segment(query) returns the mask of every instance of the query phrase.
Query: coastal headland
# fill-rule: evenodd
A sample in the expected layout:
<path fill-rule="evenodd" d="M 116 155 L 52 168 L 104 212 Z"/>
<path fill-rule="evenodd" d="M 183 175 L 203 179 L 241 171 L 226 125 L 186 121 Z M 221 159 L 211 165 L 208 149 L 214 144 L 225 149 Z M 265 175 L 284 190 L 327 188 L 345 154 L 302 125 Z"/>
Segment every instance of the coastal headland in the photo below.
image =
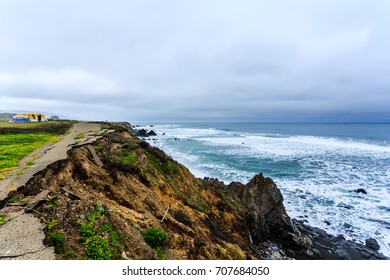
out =
<path fill-rule="evenodd" d="M 195 178 L 188 169 L 161 151 L 135 136 L 137 132 L 129 123 L 76 123 L 65 138 L 49 148 L 45 147 L 36 152 L 35 164 L 24 171 L 23 180 L 10 177 L 1 181 L 0 213 L 4 223 L 0 225 L 0 259 L 221 259 L 386 259 L 375 248 L 345 240 L 342 236 L 335 237 L 290 218 L 284 207 L 282 194 L 272 179 L 257 173 L 247 184 L 233 183 L 227 185 L 215 178 Z"/>

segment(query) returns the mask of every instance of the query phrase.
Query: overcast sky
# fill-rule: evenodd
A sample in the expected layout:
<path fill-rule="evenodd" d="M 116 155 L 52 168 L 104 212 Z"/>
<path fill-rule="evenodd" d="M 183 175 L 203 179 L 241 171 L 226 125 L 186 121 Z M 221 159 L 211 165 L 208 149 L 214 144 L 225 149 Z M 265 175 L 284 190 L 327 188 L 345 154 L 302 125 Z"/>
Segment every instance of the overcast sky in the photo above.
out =
<path fill-rule="evenodd" d="M 22 110 L 42 111 L 79 119 L 146 121 L 219 120 L 256 121 L 390 121 L 390 0 L 236 0 L 195 0 L 191 1 L 129 0 L 0 0 L 0 111 Z"/>

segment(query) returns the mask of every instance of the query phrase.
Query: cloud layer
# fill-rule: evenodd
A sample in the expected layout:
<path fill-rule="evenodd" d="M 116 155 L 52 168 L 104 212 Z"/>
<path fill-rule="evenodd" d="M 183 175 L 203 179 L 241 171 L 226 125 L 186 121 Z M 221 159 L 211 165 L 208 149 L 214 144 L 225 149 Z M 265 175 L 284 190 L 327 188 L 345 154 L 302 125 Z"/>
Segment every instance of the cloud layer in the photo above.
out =
<path fill-rule="evenodd" d="M 285 0 L 241 1 L 87 1 L 5 0 L 0 3 L 0 110 L 40 110 L 76 118 L 140 121 L 167 120 L 211 120 L 302 121 L 313 120 L 336 121 L 390 121 L 390 56 L 388 51 L 390 46 L 390 5 L 388 1 L 310 1 L 306 0 L 292 1 Z"/>

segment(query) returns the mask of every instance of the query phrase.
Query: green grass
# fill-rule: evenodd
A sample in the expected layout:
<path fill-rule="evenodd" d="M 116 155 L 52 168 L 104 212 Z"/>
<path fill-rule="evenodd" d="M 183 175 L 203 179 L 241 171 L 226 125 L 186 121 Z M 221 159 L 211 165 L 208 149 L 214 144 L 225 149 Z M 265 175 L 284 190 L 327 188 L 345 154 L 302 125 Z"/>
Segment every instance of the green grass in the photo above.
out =
<path fill-rule="evenodd" d="M 52 231 L 52 230 L 58 223 L 59 222 L 52 217 L 50 217 L 46 222 L 46 228 L 48 232 Z"/>
<path fill-rule="evenodd" d="M 163 159 L 159 158 L 159 156 L 151 152 L 147 151 L 146 155 L 150 164 L 157 170 L 163 174 L 168 177 L 172 174 L 179 175 L 181 174 L 181 172 L 177 164 L 178 163 L 173 162 L 170 160 L 165 158 Z"/>
<path fill-rule="evenodd" d="M 59 200 L 53 199 L 49 201 L 48 200 L 47 205 L 54 207 L 56 207 L 60 205 L 61 204 Z"/>
<path fill-rule="evenodd" d="M 63 233 L 58 231 L 54 232 L 52 232 L 48 233 L 49 245 L 54 247 L 55 254 L 56 253 L 60 253 L 64 252 L 65 248 L 65 237 Z"/>
<path fill-rule="evenodd" d="M 122 163 L 132 165 L 130 166 L 137 167 L 138 162 L 137 159 L 136 152 L 134 151 L 129 154 L 125 156 L 121 156 L 120 158 Z"/>
<path fill-rule="evenodd" d="M 49 122 L 33 123 L 15 124 L 7 122 L 0 122 L 0 134 L 16 134 L 37 133 L 44 133 L 61 134 L 65 134 L 74 123 L 75 122 L 69 121 L 51 121 Z"/>
<path fill-rule="evenodd" d="M 9 199 L 9 203 L 25 203 L 29 201 L 29 198 L 22 198 L 12 197 Z"/>
<path fill-rule="evenodd" d="M 78 134 L 74 139 L 76 140 L 84 138 L 86 136 L 82 133 Z"/>
<path fill-rule="evenodd" d="M 56 136 L 52 134 L 46 133 L 29 133 L 27 134 L 0 134 L 0 173 L 4 169 L 15 167 L 17 166 L 19 161 L 26 156 L 32 152 L 36 149 L 47 143 L 55 140 Z"/>
<path fill-rule="evenodd" d="M 110 124 L 108 123 L 103 123 L 102 125 L 101 123 L 101 128 L 102 130 L 111 129 L 112 128 Z"/>
<path fill-rule="evenodd" d="M 112 258 L 112 255 L 109 246 L 108 242 L 104 237 L 97 235 L 95 235 L 89 238 L 88 238 L 84 244 L 87 255 L 90 259 L 97 260 L 108 260 Z"/>
<path fill-rule="evenodd" d="M 54 248 L 55 253 L 63 253 L 65 249 L 65 235 L 60 231 L 59 230 L 55 231 L 54 230 L 58 224 L 58 221 L 52 216 L 47 219 L 46 224 L 46 238 L 49 246 L 53 246 Z"/>
<path fill-rule="evenodd" d="M 199 192 L 197 192 L 193 194 L 186 194 L 188 193 L 180 194 L 179 192 L 178 196 L 184 203 L 188 205 L 193 207 L 199 211 L 206 213 L 210 212 L 211 209 L 209 204 L 207 203 L 205 199 L 204 200 Z"/>
<path fill-rule="evenodd" d="M 165 260 L 166 258 L 164 251 L 165 250 L 161 247 L 158 247 L 154 250 L 156 250 L 157 258 L 157 260 Z"/>
<path fill-rule="evenodd" d="M 63 134 L 72 126 L 73 122 L 61 121 L 56 122 L 17 124 L 5 122 L 0 122 L 0 180 L 4 178 L 14 167 L 18 166 L 19 161 L 32 152 L 43 145 L 50 142 L 55 142 L 59 139 L 58 135 Z M 33 160 L 25 164 L 25 168 L 34 164 Z"/>
<path fill-rule="evenodd" d="M 5 213 L 4 212 L 0 212 L 0 226 L 5 224 L 5 223 L 9 220 L 5 218 Z"/>

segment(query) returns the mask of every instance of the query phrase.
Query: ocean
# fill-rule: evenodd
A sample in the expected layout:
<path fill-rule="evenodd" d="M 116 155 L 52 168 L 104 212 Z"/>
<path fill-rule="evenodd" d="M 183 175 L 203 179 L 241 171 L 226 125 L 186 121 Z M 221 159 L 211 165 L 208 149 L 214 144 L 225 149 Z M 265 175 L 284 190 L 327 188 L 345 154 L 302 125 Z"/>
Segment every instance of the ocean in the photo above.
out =
<path fill-rule="evenodd" d="M 261 173 L 273 179 L 283 194 L 285 207 L 290 217 L 302 220 L 308 225 L 320 228 L 333 235 L 342 235 L 347 239 L 362 243 L 368 238 L 375 238 L 379 244 L 381 253 L 390 257 L 390 123 L 211 123 L 182 123 L 142 125 L 148 130 L 154 130 L 159 136 L 149 138 L 149 143 L 163 150 L 173 158 L 188 167 L 196 177 L 213 177 L 228 183 L 235 181 L 246 183 L 256 174 Z M 355 191 L 359 189 L 364 189 L 366 194 Z"/>

